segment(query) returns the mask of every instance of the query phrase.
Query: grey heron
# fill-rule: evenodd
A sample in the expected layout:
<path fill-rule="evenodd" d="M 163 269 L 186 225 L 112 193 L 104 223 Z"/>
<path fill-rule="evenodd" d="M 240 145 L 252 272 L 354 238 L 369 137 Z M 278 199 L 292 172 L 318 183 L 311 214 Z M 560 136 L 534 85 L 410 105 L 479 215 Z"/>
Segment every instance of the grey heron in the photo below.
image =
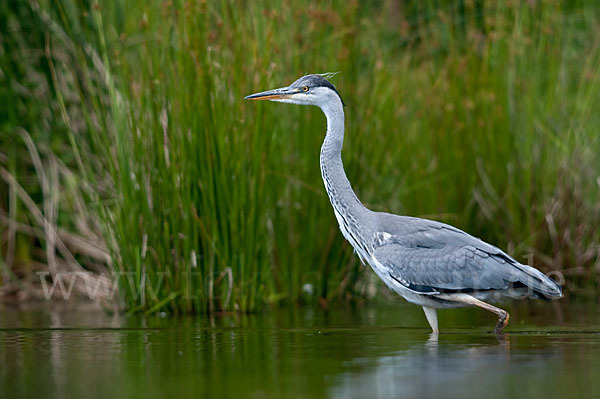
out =
<path fill-rule="evenodd" d="M 437 309 L 467 306 L 476 306 L 495 313 L 499 319 L 493 332 L 500 333 L 508 323 L 509 313 L 486 302 L 506 298 L 535 298 L 549 300 L 562 297 L 562 289 L 557 283 L 533 267 L 521 264 L 500 249 L 447 224 L 436 221 L 369 210 L 360 201 L 353 190 L 344 170 L 341 154 L 344 136 L 344 117 L 343 102 L 336 88 L 322 75 L 311 74 L 301 77 L 289 86 L 250 95 L 244 98 L 251 100 L 267 100 L 286 103 L 318 106 L 326 116 L 327 128 L 320 154 L 320 166 L 323 181 L 342 234 L 348 240 L 363 263 L 367 263 L 389 288 L 410 302 L 421 306 L 434 333 L 438 333 Z"/>

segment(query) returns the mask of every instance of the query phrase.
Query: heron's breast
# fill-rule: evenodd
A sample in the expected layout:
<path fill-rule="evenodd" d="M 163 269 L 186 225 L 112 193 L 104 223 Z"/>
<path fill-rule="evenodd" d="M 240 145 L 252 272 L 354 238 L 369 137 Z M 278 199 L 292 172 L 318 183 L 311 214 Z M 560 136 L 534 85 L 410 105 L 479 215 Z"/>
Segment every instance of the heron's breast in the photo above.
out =
<path fill-rule="evenodd" d="M 338 222 L 341 231 L 346 240 L 350 243 L 361 260 L 362 264 L 367 264 L 371 256 L 369 249 L 370 246 L 365 241 L 363 237 L 358 233 L 357 229 L 355 229 L 351 225 L 352 222 L 348 217 L 341 214 L 334 205 L 334 213 Z"/>

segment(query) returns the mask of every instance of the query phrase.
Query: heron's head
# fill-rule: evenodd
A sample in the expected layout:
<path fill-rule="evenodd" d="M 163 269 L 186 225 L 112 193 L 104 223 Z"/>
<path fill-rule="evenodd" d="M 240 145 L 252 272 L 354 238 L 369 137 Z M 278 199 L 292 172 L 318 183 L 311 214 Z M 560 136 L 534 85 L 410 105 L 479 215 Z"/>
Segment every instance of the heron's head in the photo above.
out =
<path fill-rule="evenodd" d="M 301 77 L 289 86 L 285 87 L 253 94 L 245 97 L 245 99 L 254 100 L 266 100 L 303 105 L 315 105 L 321 107 L 333 101 L 339 100 L 343 105 L 342 99 L 334 86 L 324 76 L 312 74 Z"/>

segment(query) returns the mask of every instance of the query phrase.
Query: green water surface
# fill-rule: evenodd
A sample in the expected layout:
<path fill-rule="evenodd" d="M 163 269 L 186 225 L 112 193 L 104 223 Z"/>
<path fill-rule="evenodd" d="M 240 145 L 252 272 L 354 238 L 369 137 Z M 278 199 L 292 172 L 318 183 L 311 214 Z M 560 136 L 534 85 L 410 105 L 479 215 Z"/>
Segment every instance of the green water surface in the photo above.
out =
<path fill-rule="evenodd" d="M 305 398 L 438 397 L 453 398 L 476 397 L 494 398 L 515 397 L 600 397 L 600 312 L 597 305 L 574 305 L 525 302 L 511 307 L 511 324 L 503 337 L 489 333 L 495 322 L 494 316 L 477 309 L 460 309 L 440 312 L 441 335 L 431 336 L 420 307 L 402 303 L 326 309 L 307 308 L 282 309 L 249 316 L 227 315 L 211 318 L 176 318 L 111 316 L 100 310 L 87 307 L 17 308 L 6 306 L 0 309 L 0 398 L 32 397 L 104 397 L 109 398 L 166 397 Z"/>

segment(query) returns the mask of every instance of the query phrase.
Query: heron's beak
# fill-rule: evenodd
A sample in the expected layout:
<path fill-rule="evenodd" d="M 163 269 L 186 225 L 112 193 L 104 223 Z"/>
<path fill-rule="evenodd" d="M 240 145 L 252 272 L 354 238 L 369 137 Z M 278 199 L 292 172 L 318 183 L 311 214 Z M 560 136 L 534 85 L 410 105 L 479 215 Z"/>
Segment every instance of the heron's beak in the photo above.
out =
<path fill-rule="evenodd" d="M 291 96 L 299 91 L 299 89 L 292 89 L 285 87 L 286 88 L 281 88 L 262 92 L 249 95 L 243 98 L 249 100 L 268 100 L 287 99 L 291 98 Z"/>

